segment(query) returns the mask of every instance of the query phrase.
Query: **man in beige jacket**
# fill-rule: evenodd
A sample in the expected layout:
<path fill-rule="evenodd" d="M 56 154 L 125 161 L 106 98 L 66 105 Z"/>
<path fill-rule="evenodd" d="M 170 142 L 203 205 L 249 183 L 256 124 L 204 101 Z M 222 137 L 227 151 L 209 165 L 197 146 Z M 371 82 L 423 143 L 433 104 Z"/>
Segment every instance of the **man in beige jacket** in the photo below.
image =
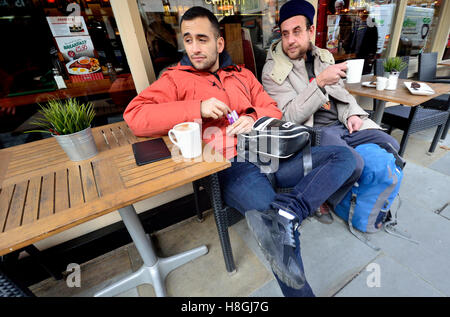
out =
<path fill-rule="evenodd" d="M 398 142 L 394 138 L 382 131 L 380 126 L 368 118 L 368 114 L 358 105 L 354 97 L 345 89 L 342 78 L 346 77 L 347 63 L 335 64 L 332 54 L 327 50 L 316 47 L 310 42 L 316 30 L 312 24 L 315 11 L 311 4 L 303 0 L 291 0 L 283 5 L 280 10 L 280 20 L 281 40 L 272 44 L 269 50 L 262 75 L 263 86 L 268 93 L 277 103 L 283 114 L 283 118 L 296 123 L 321 128 L 321 145 L 340 145 L 350 148 L 357 162 L 357 167 L 351 178 L 334 194 L 328 200 L 329 205 L 333 208 L 339 203 L 361 174 L 365 162 L 354 149 L 358 145 L 366 143 L 375 143 L 389 151 L 396 154 L 399 148 Z M 325 218 L 328 224 L 332 219 L 327 206 L 322 206 L 316 214 L 319 218 Z"/>

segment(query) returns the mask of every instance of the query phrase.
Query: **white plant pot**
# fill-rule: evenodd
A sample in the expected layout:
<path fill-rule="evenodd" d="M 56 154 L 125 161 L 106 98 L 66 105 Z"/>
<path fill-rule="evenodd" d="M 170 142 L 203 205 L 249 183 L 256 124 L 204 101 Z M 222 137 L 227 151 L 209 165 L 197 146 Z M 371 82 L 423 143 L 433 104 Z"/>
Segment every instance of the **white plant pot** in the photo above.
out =
<path fill-rule="evenodd" d="M 392 72 L 387 75 L 388 79 L 386 89 L 389 90 L 396 90 L 399 76 L 399 72 Z"/>
<path fill-rule="evenodd" d="M 98 152 L 92 133 L 90 126 L 89 128 L 83 130 L 72 134 L 66 135 L 53 135 L 56 139 L 59 144 L 65 152 L 71 161 L 79 161 L 87 159 L 95 156 Z"/>

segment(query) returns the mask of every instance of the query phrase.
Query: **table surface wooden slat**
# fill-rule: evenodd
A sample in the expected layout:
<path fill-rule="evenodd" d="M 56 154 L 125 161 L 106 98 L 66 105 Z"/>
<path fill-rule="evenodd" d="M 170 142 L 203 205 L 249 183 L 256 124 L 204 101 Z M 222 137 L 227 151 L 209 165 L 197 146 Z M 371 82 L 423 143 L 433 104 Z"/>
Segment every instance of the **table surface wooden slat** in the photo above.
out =
<path fill-rule="evenodd" d="M 185 161 L 174 153 L 174 159 L 168 159 L 141 166 L 136 166 L 131 144 L 146 139 L 134 136 L 124 121 L 93 129 L 94 139 L 99 150 L 98 154 L 90 159 L 78 162 L 69 161 L 67 157 L 54 138 L 46 139 L 0 150 L 1 165 L 0 170 L 0 255 L 6 254 L 105 214 L 204 177 L 229 167 L 230 163 L 223 159 L 221 155 L 212 153 L 213 158 L 208 158 L 204 161 L 194 160 Z M 167 137 L 163 137 L 170 150 L 173 146 Z"/>

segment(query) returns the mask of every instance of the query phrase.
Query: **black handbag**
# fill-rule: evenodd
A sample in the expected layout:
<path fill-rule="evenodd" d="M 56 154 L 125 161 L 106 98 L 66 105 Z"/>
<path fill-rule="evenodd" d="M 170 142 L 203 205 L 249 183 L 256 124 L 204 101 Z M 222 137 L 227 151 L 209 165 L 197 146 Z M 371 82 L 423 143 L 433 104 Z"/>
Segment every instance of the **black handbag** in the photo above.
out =
<path fill-rule="evenodd" d="M 253 124 L 251 132 L 247 134 L 239 134 L 237 138 L 237 148 L 238 156 L 260 167 L 264 173 L 274 173 L 278 165 L 274 167 L 273 162 L 289 158 L 301 150 L 303 153 L 303 158 L 304 176 L 312 170 L 311 143 L 311 128 L 290 122 L 268 117 L 262 117 Z"/>

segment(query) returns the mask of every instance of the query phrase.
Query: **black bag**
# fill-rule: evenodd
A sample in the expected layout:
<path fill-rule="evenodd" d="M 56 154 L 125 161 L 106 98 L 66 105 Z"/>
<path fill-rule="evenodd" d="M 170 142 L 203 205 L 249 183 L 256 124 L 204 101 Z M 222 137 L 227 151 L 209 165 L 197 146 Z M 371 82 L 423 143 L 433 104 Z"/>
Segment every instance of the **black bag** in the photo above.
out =
<path fill-rule="evenodd" d="M 302 149 L 303 153 L 304 176 L 312 170 L 311 145 L 311 128 L 290 122 L 268 117 L 262 117 L 255 122 L 250 133 L 246 134 L 239 134 L 237 140 L 238 140 L 237 147 L 238 156 L 260 167 L 264 173 L 271 173 L 275 172 L 272 162 L 282 159 L 286 159 L 292 156 Z"/>

